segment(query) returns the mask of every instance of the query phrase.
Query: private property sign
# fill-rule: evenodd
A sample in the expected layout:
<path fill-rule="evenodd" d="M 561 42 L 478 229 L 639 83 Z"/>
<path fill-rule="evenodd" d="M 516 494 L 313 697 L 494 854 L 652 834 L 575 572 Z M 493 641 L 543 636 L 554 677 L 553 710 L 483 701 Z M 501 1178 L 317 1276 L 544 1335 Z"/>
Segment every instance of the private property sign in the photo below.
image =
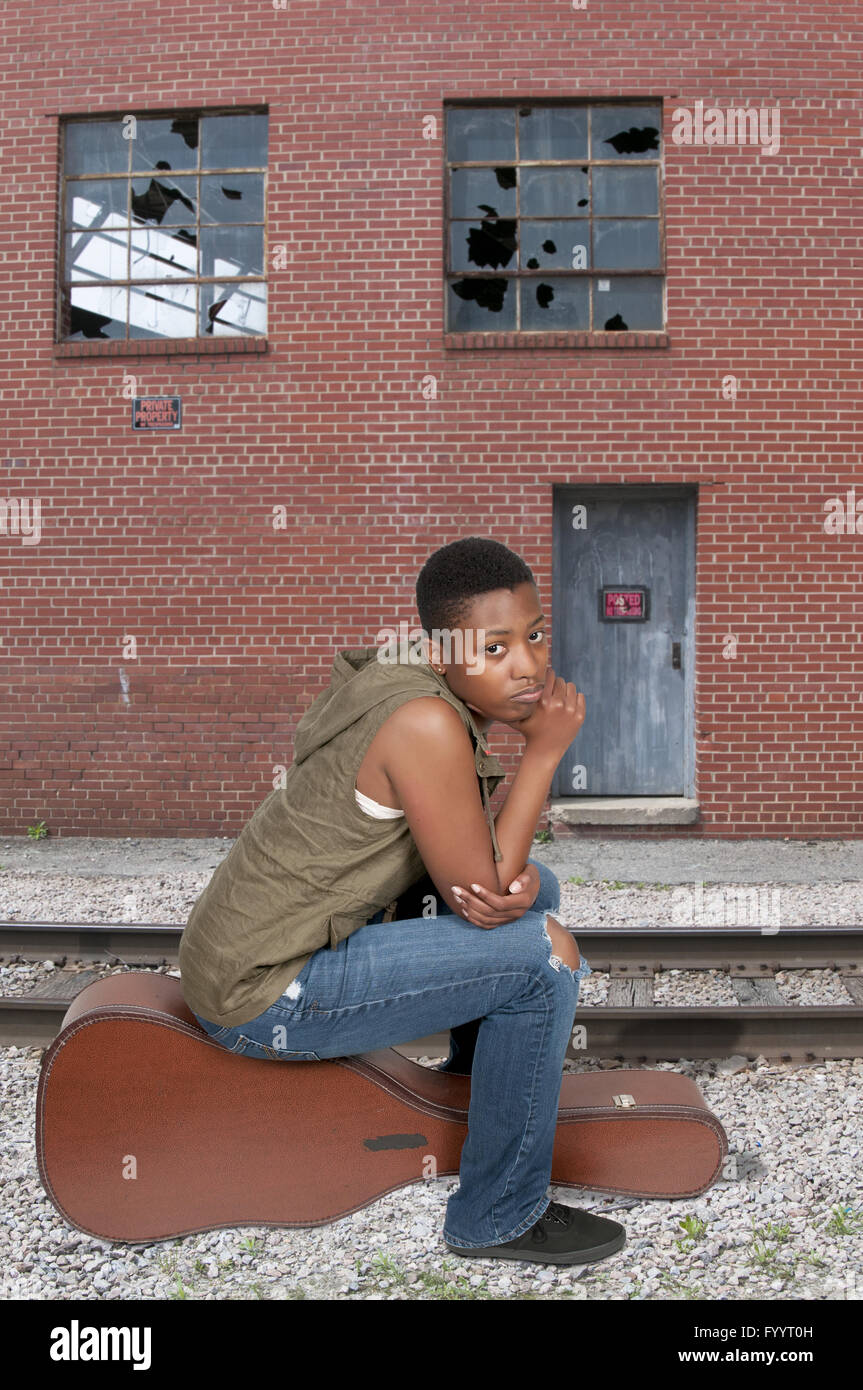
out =
<path fill-rule="evenodd" d="M 181 429 L 181 398 L 173 396 L 171 397 L 146 397 L 133 399 L 132 426 L 135 430 Z"/>

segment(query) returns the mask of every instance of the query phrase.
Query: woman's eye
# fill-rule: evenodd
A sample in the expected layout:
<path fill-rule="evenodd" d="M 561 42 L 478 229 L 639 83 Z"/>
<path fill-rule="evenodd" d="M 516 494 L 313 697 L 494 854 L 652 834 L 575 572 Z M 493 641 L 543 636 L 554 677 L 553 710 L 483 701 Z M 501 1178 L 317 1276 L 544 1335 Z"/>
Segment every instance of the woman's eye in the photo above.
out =
<path fill-rule="evenodd" d="M 498 648 L 503 644 L 491 644 L 485 648 L 485 653 L 490 653 L 494 648 Z M 535 630 L 530 636 L 538 636 L 544 639 L 545 635 L 544 631 L 540 630 Z M 538 645 L 536 642 L 534 645 Z"/>

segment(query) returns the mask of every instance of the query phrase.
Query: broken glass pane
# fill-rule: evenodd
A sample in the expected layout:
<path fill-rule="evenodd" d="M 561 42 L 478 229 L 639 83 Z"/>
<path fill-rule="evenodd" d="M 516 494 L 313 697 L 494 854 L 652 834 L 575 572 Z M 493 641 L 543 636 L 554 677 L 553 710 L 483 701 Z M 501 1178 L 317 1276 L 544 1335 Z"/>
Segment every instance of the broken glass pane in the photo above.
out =
<path fill-rule="evenodd" d="M 68 281 L 123 280 L 127 275 L 129 234 L 127 230 L 102 230 L 96 231 L 74 231 L 65 235 L 65 270 L 64 279 Z"/>
<path fill-rule="evenodd" d="M 593 210 L 596 215 L 655 215 L 659 212 L 658 168 L 643 167 L 613 168 L 600 166 L 593 170 Z"/>
<path fill-rule="evenodd" d="M 456 270 L 463 269 L 496 269 L 507 266 L 512 260 L 516 249 L 516 224 L 514 220 L 483 220 L 477 224 L 464 221 L 452 221 L 450 228 L 451 252 L 451 268 Z"/>
<path fill-rule="evenodd" d="M 268 118 L 266 114 L 247 114 L 207 117 L 201 117 L 201 168 L 210 169 L 252 167 L 265 167 L 267 163 L 268 137 Z"/>
<path fill-rule="evenodd" d="M 660 263 L 659 226 L 658 220 L 643 220 L 631 219 L 618 221 L 595 218 L 593 226 L 594 250 L 594 266 L 598 268 L 633 269 L 658 268 Z"/>
<path fill-rule="evenodd" d="M 447 108 L 446 138 L 447 158 L 450 163 L 489 161 L 503 163 L 516 159 L 515 126 L 515 112 L 513 108 Z"/>
<path fill-rule="evenodd" d="M 455 168 L 450 171 L 450 214 L 455 217 L 470 217 L 482 213 L 492 217 L 502 217 L 516 214 L 516 169 L 511 167 L 476 169 Z"/>
<path fill-rule="evenodd" d="M 450 332 L 481 331 L 510 331 L 516 328 L 516 285 L 514 280 L 506 277 L 488 278 L 477 277 L 450 282 L 448 288 L 448 327 Z"/>
<path fill-rule="evenodd" d="M 519 159 L 524 160 L 557 160 L 586 159 L 588 155 L 587 112 L 586 108 L 522 107 L 519 111 Z"/>
<path fill-rule="evenodd" d="M 520 225 L 520 268 L 537 269 L 551 268 L 582 269 L 590 267 L 589 238 L 589 221 L 585 219 L 571 219 L 564 221 L 537 221 L 521 220 Z"/>
<path fill-rule="evenodd" d="M 123 131 L 131 128 L 118 117 L 108 121 L 78 121 L 65 123 L 65 142 L 64 171 L 67 175 L 76 173 L 89 174 L 126 172 L 129 167 L 130 142 L 123 138 Z"/>
<path fill-rule="evenodd" d="M 132 172 L 149 171 L 159 168 L 166 170 L 193 170 L 197 168 L 198 122 L 197 117 L 184 117 L 175 119 L 139 119 L 136 124 L 136 135 L 132 145 Z"/>
<path fill-rule="evenodd" d="M 160 225 L 192 225 L 196 222 L 197 186 L 198 181 L 196 176 L 175 177 L 168 173 L 149 178 L 139 176 L 133 179 L 131 185 L 131 208 L 133 221 L 139 223 L 152 223 Z"/>
<path fill-rule="evenodd" d="M 590 284 L 588 278 L 554 277 L 542 277 L 523 278 L 519 283 L 521 299 L 521 328 L 526 331 L 573 330 L 586 331 L 589 327 L 589 304 Z"/>
<path fill-rule="evenodd" d="M 658 105 L 606 107 L 599 105 L 591 108 L 592 158 L 596 160 L 658 158 L 660 153 L 661 109 Z"/>
<path fill-rule="evenodd" d="M 264 221 L 264 180 L 261 174 L 245 175 L 232 174 L 228 176 L 218 175 L 201 177 L 201 221 L 224 223 Z"/>
<path fill-rule="evenodd" d="M 263 226 L 233 226 L 229 227 L 201 227 L 201 276 L 228 276 L 263 273 Z"/>
<path fill-rule="evenodd" d="M 131 257 L 130 278 L 157 280 L 162 278 L 187 277 L 197 275 L 197 249 L 193 232 L 183 229 L 173 234 L 162 229 L 133 229 L 131 236 Z"/>
<path fill-rule="evenodd" d="M 201 306 L 199 332 L 201 336 L 222 336 L 261 335 L 266 333 L 266 286 L 260 282 L 233 282 L 225 284 L 205 284 L 201 286 Z"/>
<path fill-rule="evenodd" d="M 592 282 L 593 298 L 593 331 L 627 331 L 661 330 L 663 326 L 663 283 L 659 277 L 630 278 L 619 277 L 609 280 L 597 279 Z M 607 290 L 601 289 L 603 285 L 609 286 Z"/>
<path fill-rule="evenodd" d="M 125 178 L 98 180 L 68 180 L 66 187 L 66 201 L 65 218 L 67 227 L 77 226 L 86 227 L 107 225 L 111 226 L 128 225 L 127 204 L 128 183 Z"/>
<path fill-rule="evenodd" d="M 186 283 L 131 287 L 129 308 L 130 316 L 129 336 L 133 338 L 177 338 L 195 336 L 197 292 L 198 285 Z"/>
<path fill-rule="evenodd" d="M 521 169 L 520 184 L 520 213 L 521 217 L 552 216 L 571 216 L 586 215 L 589 199 L 588 174 L 580 168 L 546 168 L 530 167 Z"/>
<path fill-rule="evenodd" d="M 103 286 L 93 287 L 77 285 L 64 291 L 64 317 L 69 325 L 67 337 L 71 339 L 108 339 L 125 338 L 128 292 L 125 287 L 113 286 Z"/>

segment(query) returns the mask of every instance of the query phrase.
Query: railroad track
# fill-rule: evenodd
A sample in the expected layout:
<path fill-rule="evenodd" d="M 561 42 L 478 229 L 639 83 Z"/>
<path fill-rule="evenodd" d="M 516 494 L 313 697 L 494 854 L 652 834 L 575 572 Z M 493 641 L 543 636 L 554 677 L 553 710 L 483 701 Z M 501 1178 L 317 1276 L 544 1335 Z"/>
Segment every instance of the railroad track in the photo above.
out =
<path fill-rule="evenodd" d="M 767 933 L 758 927 L 693 928 L 683 927 L 579 929 L 576 941 L 594 971 L 611 974 L 607 1002 L 599 1006 L 579 1003 L 567 1059 L 599 1058 L 633 1063 L 741 1055 L 753 1059 L 760 1054 L 770 1060 L 803 1062 L 863 1056 L 863 926 L 782 926 Z M 0 964 L 52 960 L 58 969 L 24 996 L 0 997 L 0 1045 L 46 1047 L 57 1035 L 70 1002 L 82 988 L 105 973 L 104 961 L 134 968 L 177 967 L 177 951 L 183 926 L 166 924 L 0 922 Z M 654 1002 L 654 975 L 663 970 L 710 970 L 726 971 L 738 1004 L 729 1006 L 668 1007 Z M 828 1005 L 797 1005 L 784 1000 L 773 977 L 778 970 L 838 969 L 849 1001 Z M 449 1036 L 438 1034 L 401 1045 L 396 1049 L 408 1057 L 446 1055 Z M 102 962 L 103 969 L 86 969 Z"/>

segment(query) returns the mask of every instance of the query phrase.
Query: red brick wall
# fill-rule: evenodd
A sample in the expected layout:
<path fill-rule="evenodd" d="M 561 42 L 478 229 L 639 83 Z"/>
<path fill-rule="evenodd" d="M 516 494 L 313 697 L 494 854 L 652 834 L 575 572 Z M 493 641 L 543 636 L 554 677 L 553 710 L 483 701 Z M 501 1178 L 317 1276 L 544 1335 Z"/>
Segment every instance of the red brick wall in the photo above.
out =
<path fill-rule="evenodd" d="M 39 818 L 53 834 L 236 834 L 288 762 L 296 720 L 326 682 L 335 649 L 374 642 L 379 628 L 415 621 L 414 578 L 430 551 L 465 534 L 492 535 L 525 556 L 550 612 L 552 486 L 565 483 L 684 482 L 698 485 L 696 733 L 700 824 L 660 834 L 836 837 L 861 835 L 861 535 L 824 533 L 824 502 L 863 485 L 859 456 L 860 27 L 857 5 L 624 6 L 604 0 L 497 6 L 291 5 L 64 0 L 63 5 L 21 2 L 0 8 L 3 175 L 14 230 L 3 239 L 0 353 L 0 498 L 41 498 L 43 535 L 37 546 L 0 533 L 3 620 L 0 832 L 19 833 Z M 445 98 L 662 98 L 669 321 L 666 345 L 547 346 L 465 350 L 443 344 L 442 105 Z M 269 341 L 193 355 L 169 343 L 136 354 L 54 345 L 59 115 L 156 111 L 263 102 L 270 106 L 268 241 L 288 245 L 288 267 L 269 271 Z M 781 149 L 674 144 L 672 111 L 699 101 L 721 107 L 781 107 Z M 124 375 L 137 377 L 137 394 L 182 396 L 183 432 L 133 436 Z M 513 772 L 520 739 L 496 726 L 491 745 Z M 438 380 L 437 400 L 423 399 L 420 382 L 429 373 Z M 272 530 L 272 507 L 287 505 L 288 529 Z M 438 140 L 423 139 L 425 116 L 438 116 Z M 739 380 L 737 400 L 722 398 L 725 375 Z M 722 655 L 728 634 L 739 639 L 736 657 Z M 135 660 L 122 653 L 129 634 L 138 640 Z"/>

